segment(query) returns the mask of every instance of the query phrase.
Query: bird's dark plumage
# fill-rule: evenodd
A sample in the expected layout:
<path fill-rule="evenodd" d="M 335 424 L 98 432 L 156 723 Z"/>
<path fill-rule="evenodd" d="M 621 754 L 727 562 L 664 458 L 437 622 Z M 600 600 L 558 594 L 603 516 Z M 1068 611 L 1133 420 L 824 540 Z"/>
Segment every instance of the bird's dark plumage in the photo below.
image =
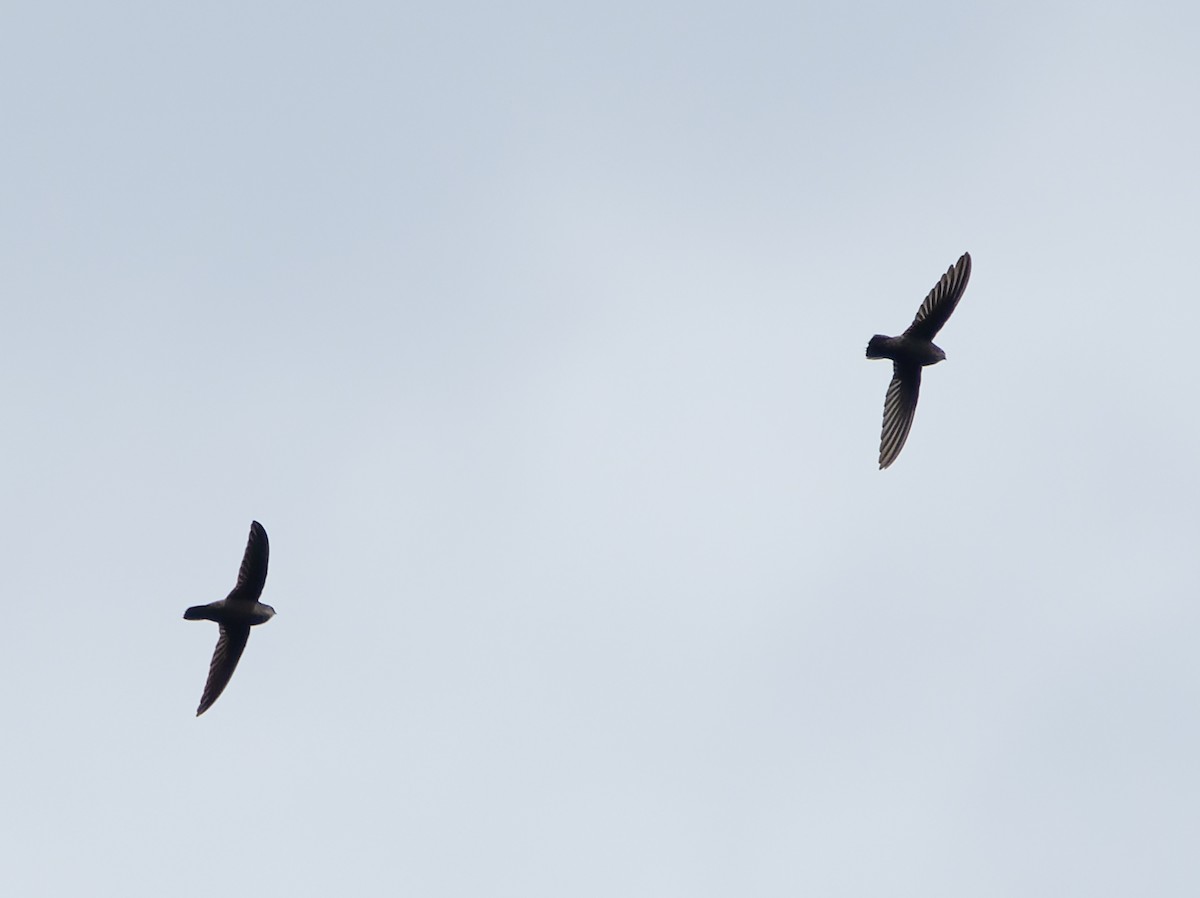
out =
<path fill-rule="evenodd" d="M 268 568 L 269 544 L 264 528 L 256 520 L 252 525 L 236 585 L 225 599 L 205 605 L 189 607 L 183 617 L 189 620 L 210 620 L 220 624 L 220 634 L 210 665 L 208 677 L 196 716 L 204 713 L 217 699 L 226 687 L 234 672 L 246 645 L 251 627 L 265 622 L 275 615 L 274 609 L 258 601 L 264 586 Z"/>
<path fill-rule="evenodd" d="M 945 360 L 945 353 L 931 341 L 951 315 L 965 291 L 971 272 L 971 257 L 965 252 L 932 289 L 921 305 L 912 323 L 904 333 L 896 338 L 875 334 L 868 343 L 866 356 L 873 359 L 885 358 L 893 360 L 893 376 L 886 395 L 879 458 L 880 469 L 886 468 L 894 462 L 905 443 L 911 428 L 919 395 L 922 367 Z"/>
<path fill-rule="evenodd" d="M 203 713 L 216 701 L 230 681 L 247 643 L 250 630 L 249 626 L 224 625 L 220 626 L 218 642 L 211 660 L 209 672 L 197 712 L 197 716 Z"/>
<path fill-rule="evenodd" d="M 267 574 L 269 551 L 269 542 L 264 528 L 257 522 L 252 522 L 247 544 L 239 571 L 238 579 L 234 589 L 227 598 L 252 602 L 257 601 L 264 587 Z"/>

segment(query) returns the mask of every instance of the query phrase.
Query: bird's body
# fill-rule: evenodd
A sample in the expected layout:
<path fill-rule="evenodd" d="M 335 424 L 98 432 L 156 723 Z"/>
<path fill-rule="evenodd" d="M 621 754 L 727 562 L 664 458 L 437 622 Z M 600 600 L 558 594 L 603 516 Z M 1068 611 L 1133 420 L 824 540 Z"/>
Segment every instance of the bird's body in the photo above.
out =
<path fill-rule="evenodd" d="M 868 343 L 866 357 L 873 359 L 889 359 L 893 361 L 893 376 L 886 395 L 878 465 L 883 469 L 893 463 L 906 442 L 912 424 L 919 395 L 922 368 L 946 360 L 945 352 L 933 342 L 933 338 L 949 318 L 965 290 L 971 271 L 971 256 L 965 252 L 955 265 L 950 268 L 924 300 L 913 322 L 903 334 L 893 337 L 876 334 Z"/>
<path fill-rule="evenodd" d="M 930 341 L 916 340 L 905 336 L 891 337 L 876 335 L 868 344 L 867 357 L 873 359 L 885 358 L 904 364 L 920 367 L 932 365 L 946 359 L 944 351 Z"/>
<path fill-rule="evenodd" d="M 183 617 L 189 620 L 209 620 L 220 624 L 220 635 L 211 661 L 209 674 L 196 716 L 205 712 L 218 698 L 230 680 L 248 640 L 250 627 L 262 624 L 275 615 L 273 608 L 258 601 L 265 583 L 268 565 L 269 545 L 264 528 L 256 521 L 251 524 L 250 533 L 236 585 L 226 598 L 204 605 L 189 607 Z"/>
<path fill-rule="evenodd" d="M 185 618 L 190 620 L 203 619 L 226 625 L 235 625 L 254 626 L 264 623 L 274 615 L 274 611 L 271 607 L 256 601 L 252 604 L 223 599 L 206 605 L 192 607 L 185 611 Z"/>

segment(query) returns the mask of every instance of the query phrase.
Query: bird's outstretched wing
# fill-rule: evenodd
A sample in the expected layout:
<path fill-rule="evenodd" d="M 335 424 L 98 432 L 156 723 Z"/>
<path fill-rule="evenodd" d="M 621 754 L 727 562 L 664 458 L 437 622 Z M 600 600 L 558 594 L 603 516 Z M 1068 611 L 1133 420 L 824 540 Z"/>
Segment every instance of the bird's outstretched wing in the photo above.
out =
<path fill-rule="evenodd" d="M 203 714 L 219 697 L 229 682 L 234 672 L 247 643 L 249 634 L 249 626 L 233 627 L 222 625 L 220 629 L 220 635 L 210 664 L 210 668 L 204 691 L 197 710 L 197 716 Z"/>
<path fill-rule="evenodd" d="M 904 365 L 894 362 L 894 373 L 886 394 L 880 446 L 879 467 L 884 470 L 894 462 L 906 442 L 913 420 L 918 399 L 921 376 L 920 365 Z"/>
<path fill-rule="evenodd" d="M 237 584 L 226 599 L 230 601 L 256 602 L 261 594 L 266 580 L 268 566 L 269 544 L 265 529 L 255 520 L 251 526 L 248 541 L 239 572 Z"/>
<path fill-rule="evenodd" d="M 971 272 L 971 259 L 969 253 L 964 253 L 956 263 L 943 276 L 926 297 L 919 309 L 912 323 L 905 333 L 908 336 L 931 341 L 949 318 L 965 291 Z"/>

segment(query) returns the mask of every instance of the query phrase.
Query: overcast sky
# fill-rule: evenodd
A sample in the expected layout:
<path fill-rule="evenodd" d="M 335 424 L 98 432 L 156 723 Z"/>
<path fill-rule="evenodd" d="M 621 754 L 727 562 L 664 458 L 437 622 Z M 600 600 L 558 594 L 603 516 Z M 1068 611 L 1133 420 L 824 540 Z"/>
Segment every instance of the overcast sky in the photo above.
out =
<path fill-rule="evenodd" d="M 2 546 L 0 853 L 6 894 L 25 896 L 418 896 L 422 898 L 706 898 L 710 896 L 1195 896 L 1200 888 L 1200 673 L 1197 568 L 1196 262 L 1200 192 L 1198 7 L 1182 3 L 281 3 L 116 2 L 10 3 L 0 14 L 0 327 Z M 938 340 L 949 359 L 926 373 L 914 430 L 894 467 L 876 470 L 888 364 L 863 358 L 869 336 L 903 331 L 936 279 L 966 250 L 974 257 L 971 285 Z M 181 615 L 232 588 L 252 518 L 270 534 L 269 624 L 255 629 L 230 688 L 204 717 L 194 718 L 218 628 Z"/>

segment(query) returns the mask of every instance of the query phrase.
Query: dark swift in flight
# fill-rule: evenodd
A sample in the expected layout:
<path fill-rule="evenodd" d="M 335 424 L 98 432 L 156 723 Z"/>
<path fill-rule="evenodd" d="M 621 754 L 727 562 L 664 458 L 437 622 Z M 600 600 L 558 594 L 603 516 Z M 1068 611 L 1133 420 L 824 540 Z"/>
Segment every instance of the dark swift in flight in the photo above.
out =
<path fill-rule="evenodd" d="M 187 609 L 183 617 L 188 620 L 209 620 L 219 623 L 220 634 L 210 665 L 208 677 L 197 711 L 197 716 L 204 713 L 220 696 L 231 678 L 246 645 L 251 627 L 264 623 L 276 614 L 273 608 L 258 601 L 264 586 L 268 567 L 269 544 L 266 532 L 259 522 L 254 521 L 251 525 L 248 541 L 235 587 L 225 599 Z"/>
<path fill-rule="evenodd" d="M 933 288 L 921 305 L 913 322 L 901 336 L 893 337 L 875 334 L 868 343 L 866 357 L 872 359 L 889 359 L 893 361 L 893 376 L 886 395 L 879 455 L 880 470 L 889 467 L 898 456 L 908 437 L 918 400 L 922 367 L 935 364 L 946 358 L 944 351 L 932 342 L 957 305 L 967 285 L 971 271 L 971 257 L 965 252 Z"/>

